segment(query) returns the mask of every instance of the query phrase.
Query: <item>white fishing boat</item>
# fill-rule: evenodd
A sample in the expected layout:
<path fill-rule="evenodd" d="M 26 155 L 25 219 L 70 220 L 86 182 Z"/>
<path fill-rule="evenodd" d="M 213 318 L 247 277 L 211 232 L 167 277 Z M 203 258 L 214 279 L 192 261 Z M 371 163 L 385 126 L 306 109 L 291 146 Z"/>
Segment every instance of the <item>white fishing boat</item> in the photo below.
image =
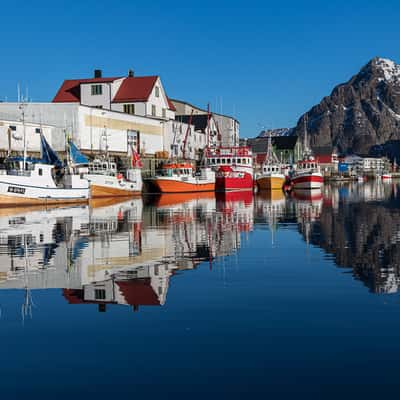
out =
<path fill-rule="evenodd" d="M 298 161 L 295 169 L 292 174 L 291 179 L 291 183 L 294 189 L 321 189 L 324 181 L 318 161 L 313 157 L 308 141 L 306 116 L 304 119 L 304 142 L 303 159 Z"/>
<path fill-rule="evenodd" d="M 68 167 L 64 167 L 56 152 L 55 153 L 41 133 L 41 147 L 42 159 L 35 159 L 26 157 L 26 149 L 24 152 L 24 157 L 11 157 L 7 159 L 1 167 L 0 172 L 0 206 L 23 205 L 79 203 L 87 202 L 89 198 L 89 186 L 88 181 L 72 171 Z"/>
<path fill-rule="evenodd" d="M 136 151 L 132 148 L 131 161 L 131 167 L 126 172 L 126 176 L 117 169 L 117 164 L 108 157 L 96 159 L 88 163 L 88 172 L 83 176 L 89 181 L 91 190 L 91 197 L 96 198 L 114 196 L 127 196 L 138 195 L 141 193 L 143 184 L 141 173 L 141 167 L 142 165 L 139 156 Z"/>

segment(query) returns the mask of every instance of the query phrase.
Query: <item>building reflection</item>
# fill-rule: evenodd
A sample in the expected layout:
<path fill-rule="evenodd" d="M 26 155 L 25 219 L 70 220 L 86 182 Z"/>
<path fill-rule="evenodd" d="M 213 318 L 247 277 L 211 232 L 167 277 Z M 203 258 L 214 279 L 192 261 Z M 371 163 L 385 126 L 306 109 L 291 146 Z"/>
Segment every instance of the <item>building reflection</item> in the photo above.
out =
<path fill-rule="evenodd" d="M 196 268 L 202 261 L 211 267 L 221 257 L 231 254 L 240 248 L 241 234 L 253 230 L 253 196 L 230 196 L 217 199 L 213 193 L 200 196 L 163 196 L 153 199 L 144 208 L 142 198 L 133 199 L 123 202 L 101 201 L 92 202 L 89 206 L 31 210 L 4 210 L 0 218 L 0 289 L 21 289 L 25 291 L 23 306 L 28 310 L 34 289 L 60 288 L 69 304 L 98 304 L 99 311 L 105 311 L 108 304 L 130 305 L 136 311 L 141 306 L 152 306 L 165 304 L 171 277 L 175 276 L 177 271 Z"/>

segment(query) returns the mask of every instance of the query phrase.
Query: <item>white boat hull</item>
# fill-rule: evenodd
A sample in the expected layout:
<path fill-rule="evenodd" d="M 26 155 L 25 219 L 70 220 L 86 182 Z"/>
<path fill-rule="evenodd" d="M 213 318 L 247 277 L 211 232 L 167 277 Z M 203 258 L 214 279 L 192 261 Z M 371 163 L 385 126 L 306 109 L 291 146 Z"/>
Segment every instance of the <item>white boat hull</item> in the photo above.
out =
<path fill-rule="evenodd" d="M 64 188 L 55 188 L 32 186 L 24 184 L 20 184 L 13 182 L 8 182 L 0 181 L 0 206 L 21 205 L 50 204 L 59 204 L 88 202 L 89 196 L 89 188 L 68 189 Z"/>
<path fill-rule="evenodd" d="M 323 178 L 322 174 L 318 173 L 314 172 L 316 173 L 307 173 L 295 175 L 292 179 L 292 184 L 295 189 L 321 189 L 321 188 L 323 184 Z"/>

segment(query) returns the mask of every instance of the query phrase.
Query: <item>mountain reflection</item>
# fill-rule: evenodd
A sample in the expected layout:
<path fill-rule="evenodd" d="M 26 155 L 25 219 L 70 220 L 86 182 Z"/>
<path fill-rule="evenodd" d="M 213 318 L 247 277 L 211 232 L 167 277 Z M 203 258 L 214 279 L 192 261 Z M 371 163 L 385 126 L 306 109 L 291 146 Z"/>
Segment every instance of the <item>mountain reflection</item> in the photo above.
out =
<path fill-rule="evenodd" d="M 362 281 L 373 293 L 394 293 L 399 290 L 400 278 L 400 208 L 397 196 L 398 184 L 386 184 L 378 182 L 364 184 L 355 184 L 339 187 L 327 187 L 322 199 L 320 215 L 312 217 L 306 216 L 299 210 L 299 229 L 306 241 L 318 246 L 333 256 L 337 266 L 352 269 L 353 276 Z M 308 203 L 310 207 L 314 200 L 308 199 Z"/>
<path fill-rule="evenodd" d="M 178 272 L 195 269 L 200 265 L 211 270 L 221 265 L 221 258 L 238 252 L 246 239 L 254 229 L 268 229 L 272 235 L 264 237 L 266 242 L 271 240 L 273 246 L 285 251 L 285 240 L 276 240 L 275 232 L 283 228 L 299 232 L 306 243 L 318 246 L 332 256 L 337 266 L 351 269 L 355 278 L 361 280 L 374 293 L 394 293 L 400 289 L 400 209 L 398 201 L 397 184 L 374 183 L 324 186 L 323 191 L 295 191 L 288 197 L 281 192 L 239 193 L 188 195 L 165 195 L 143 199 L 139 198 L 121 202 L 103 200 L 77 207 L 0 209 L 0 290 L 16 289 L 21 291 L 21 310 L 24 317 L 31 315 L 35 289 L 60 289 L 65 300 L 70 304 L 97 304 L 99 311 L 104 312 L 109 305 L 127 305 L 136 311 L 142 306 L 163 306 L 166 302 L 171 279 L 179 279 Z"/>

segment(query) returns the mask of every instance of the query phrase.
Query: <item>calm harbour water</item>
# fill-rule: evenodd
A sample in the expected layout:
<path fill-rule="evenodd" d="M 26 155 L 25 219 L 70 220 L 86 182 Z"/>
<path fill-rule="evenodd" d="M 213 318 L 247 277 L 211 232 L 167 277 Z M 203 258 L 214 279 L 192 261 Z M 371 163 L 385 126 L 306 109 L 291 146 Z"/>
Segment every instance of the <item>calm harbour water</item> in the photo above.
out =
<path fill-rule="evenodd" d="M 0 210 L 0 326 L 1 352 L 0 381 L 4 400 L 36 395 L 42 399 L 86 398 L 107 399 L 123 395 L 129 398 L 243 398 L 253 395 L 275 398 L 381 398 L 385 395 L 395 395 L 400 388 L 398 377 L 400 370 L 400 187 L 396 182 L 384 183 L 325 186 L 322 192 L 300 192 L 286 198 L 282 193 L 230 194 L 215 198 L 214 194 L 151 197 L 116 203 L 104 201 L 87 206 L 69 208 Z"/>

